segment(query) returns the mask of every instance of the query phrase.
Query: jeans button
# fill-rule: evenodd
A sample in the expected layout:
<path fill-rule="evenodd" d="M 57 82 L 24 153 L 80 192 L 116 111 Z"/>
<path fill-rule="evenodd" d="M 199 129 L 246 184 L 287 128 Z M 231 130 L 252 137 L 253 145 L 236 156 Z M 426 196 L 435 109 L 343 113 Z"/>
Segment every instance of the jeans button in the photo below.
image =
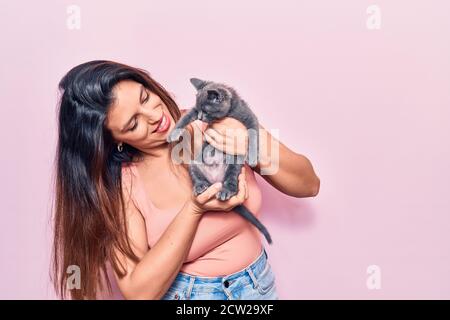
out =
<path fill-rule="evenodd" d="M 229 286 L 229 281 L 227 280 L 225 280 L 223 284 L 225 287 L 226 288 L 230 287 Z"/>

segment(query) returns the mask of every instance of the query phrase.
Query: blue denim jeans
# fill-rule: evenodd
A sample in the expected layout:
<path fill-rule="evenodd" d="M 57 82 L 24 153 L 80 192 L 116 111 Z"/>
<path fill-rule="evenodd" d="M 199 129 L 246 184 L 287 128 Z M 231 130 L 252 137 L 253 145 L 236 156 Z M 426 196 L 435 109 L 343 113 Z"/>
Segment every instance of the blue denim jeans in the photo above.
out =
<path fill-rule="evenodd" d="M 278 299 L 275 283 L 275 276 L 267 259 L 267 254 L 264 247 L 260 255 L 250 265 L 238 272 L 229 275 L 218 277 L 207 277 L 191 275 L 183 272 L 179 272 L 171 286 L 161 300 L 274 300 Z"/>

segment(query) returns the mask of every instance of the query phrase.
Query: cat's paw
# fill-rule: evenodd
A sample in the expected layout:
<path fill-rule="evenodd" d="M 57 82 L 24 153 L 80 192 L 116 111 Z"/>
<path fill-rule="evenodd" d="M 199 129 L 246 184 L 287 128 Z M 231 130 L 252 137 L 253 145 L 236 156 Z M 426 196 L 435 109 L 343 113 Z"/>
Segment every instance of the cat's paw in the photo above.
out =
<path fill-rule="evenodd" d="M 236 194 L 237 194 L 237 191 L 234 191 L 229 189 L 225 187 L 223 187 L 221 191 L 220 191 L 216 194 L 216 198 L 222 201 L 225 201 L 229 199 Z"/>
<path fill-rule="evenodd" d="M 175 129 L 171 131 L 167 137 L 167 142 L 171 143 L 172 142 L 178 141 L 182 135 L 183 131 L 182 129 Z"/>
<path fill-rule="evenodd" d="M 193 187 L 194 196 L 195 195 L 196 196 L 204 192 L 209 186 L 210 185 L 206 182 L 202 182 L 197 184 Z"/>

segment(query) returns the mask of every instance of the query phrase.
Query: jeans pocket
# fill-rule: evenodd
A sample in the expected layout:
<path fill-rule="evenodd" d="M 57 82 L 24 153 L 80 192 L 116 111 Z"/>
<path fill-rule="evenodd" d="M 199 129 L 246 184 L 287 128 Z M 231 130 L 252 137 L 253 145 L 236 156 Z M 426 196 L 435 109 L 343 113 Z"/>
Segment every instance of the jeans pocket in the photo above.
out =
<path fill-rule="evenodd" d="M 260 294 L 265 294 L 271 290 L 274 287 L 275 283 L 275 276 L 268 262 L 262 272 L 256 275 L 255 275 L 257 282 L 257 288 Z"/>

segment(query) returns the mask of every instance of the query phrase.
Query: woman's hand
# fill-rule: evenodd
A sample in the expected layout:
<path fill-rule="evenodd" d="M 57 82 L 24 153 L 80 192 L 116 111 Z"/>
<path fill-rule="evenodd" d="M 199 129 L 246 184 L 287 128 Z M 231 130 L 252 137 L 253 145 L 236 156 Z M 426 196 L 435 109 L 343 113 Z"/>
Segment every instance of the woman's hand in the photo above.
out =
<path fill-rule="evenodd" d="M 246 155 L 248 146 L 248 133 L 246 127 L 239 121 L 230 117 L 225 117 L 209 125 L 204 134 L 206 141 L 214 147 L 225 153 L 235 155 Z"/>
<path fill-rule="evenodd" d="M 193 195 L 190 201 L 191 206 L 193 211 L 197 214 L 201 214 L 207 211 L 231 211 L 235 207 L 243 203 L 248 197 L 248 188 L 247 188 L 245 168 L 242 166 L 241 172 L 238 178 L 238 193 L 229 199 L 225 201 L 217 200 L 216 195 L 221 189 L 221 183 L 216 183 L 212 185 L 202 193 L 196 196 Z"/>

